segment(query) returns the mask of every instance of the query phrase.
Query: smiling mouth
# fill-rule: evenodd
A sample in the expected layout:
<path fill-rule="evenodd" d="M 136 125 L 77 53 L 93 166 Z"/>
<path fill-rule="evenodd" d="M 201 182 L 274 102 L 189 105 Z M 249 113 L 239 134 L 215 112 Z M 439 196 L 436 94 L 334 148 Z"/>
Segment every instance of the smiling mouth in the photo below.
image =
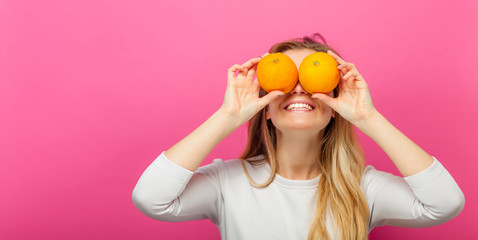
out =
<path fill-rule="evenodd" d="M 306 112 L 313 111 L 315 108 L 312 106 L 308 104 L 302 103 L 293 103 L 283 108 L 285 109 L 285 110 L 290 112 L 295 111 Z"/>
<path fill-rule="evenodd" d="M 314 110 L 302 109 L 296 109 L 288 110 L 286 109 L 287 112 L 310 112 Z"/>

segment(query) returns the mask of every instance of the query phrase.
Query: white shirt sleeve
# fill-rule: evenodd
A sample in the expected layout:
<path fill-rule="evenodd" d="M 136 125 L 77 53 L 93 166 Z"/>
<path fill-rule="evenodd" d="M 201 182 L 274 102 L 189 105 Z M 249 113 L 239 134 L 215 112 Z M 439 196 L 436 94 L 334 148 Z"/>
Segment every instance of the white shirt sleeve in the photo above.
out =
<path fill-rule="evenodd" d="M 410 176 L 402 178 L 385 172 L 378 171 L 371 167 L 367 168 L 367 171 L 371 171 L 367 181 L 369 185 L 368 192 L 369 207 L 371 208 L 370 229 L 376 226 L 383 226 L 385 225 L 412 228 L 418 228 L 435 226 L 446 222 L 458 215 L 462 210 L 464 206 L 464 194 L 450 174 L 435 157 L 432 165 L 420 172 Z"/>
<path fill-rule="evenodd" d="M 132 196 L 133 202 L 136 207 L 147 216 L 157 220 L 172 222 L 187 221 L 209 218 L 216 225 L 219 221 L 219 213 L 222 209 L 221 193 L 218 179 L 217 168 L 217 162 L 200 167 L 194 172 L 184 168 L 169 160 L 165 155 L 163 151 L 144 172 L 138 181 L 133 191 Z"/>

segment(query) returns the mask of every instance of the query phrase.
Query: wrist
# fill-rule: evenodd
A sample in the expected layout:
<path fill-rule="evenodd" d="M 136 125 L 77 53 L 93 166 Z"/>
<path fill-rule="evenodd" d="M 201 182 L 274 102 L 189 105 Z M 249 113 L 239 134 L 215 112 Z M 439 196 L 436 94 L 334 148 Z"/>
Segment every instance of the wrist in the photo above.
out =
<path fill-rule="evenodd" d="M 228 127 L 233 131 L 242 125 L 245 122 L 241 122 L 239 118 L 235 115 L 230 113 L 231 112 L 226 111 L 222 108 L 220 108 L 213 114 L 217 117 L 228 123 Z"/>
<path fill-rule="evenodd" d="M 366 133 L 377 124 L 381 117 L 384 117 L 375 109 L 373 109 L 367 116 L 354 124 L 357 128 L 359 128 L 362 132 Z"/>

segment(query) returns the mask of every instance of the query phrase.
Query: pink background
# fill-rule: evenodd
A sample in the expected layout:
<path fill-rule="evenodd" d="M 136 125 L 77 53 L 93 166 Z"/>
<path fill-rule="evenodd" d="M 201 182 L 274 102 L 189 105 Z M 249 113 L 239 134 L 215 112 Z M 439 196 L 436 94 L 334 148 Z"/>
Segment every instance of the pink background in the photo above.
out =
<path fill-rule="evenodd" d="M 265 53 L 275 42 L 320 32 L 346 60 L 355 64 L 368 83 L 375 106 L 394 125 L 443 164 L 453 176 L 465 194 L 466 202 L 463 212 L 453 220 L 433 228 L 415 229 L 380 227 L 372 230 L 371 239 L 477 239 L 476 221 L 478 194 L 475 187 L 477 162 L 475 157 L 478 115 L 477 73 L 478 35 L 478 1 L 425 1 L 405 0 L 377 1 L 222 1 L 115 1 L 97 0 L 67 1 L 0 0 L 0 239 L 219 239 L 218 229 L 208 220 L 179 223 L 166 223 L 150 219 L 136 209 L 131 201 L 131 193 L 142 172 L 156 157 L 195 129 L 221 106 L 226 86 L 228 67 Z M 229 159 L 238 156 L 244 148 L 246 136 L 245 124 L 217 146 L 203 163 L 208 164 L 215 158 Z M 368 163 L 381 170 L 399 174 L 392 162 L 372 140 L 360 133 Z"/>

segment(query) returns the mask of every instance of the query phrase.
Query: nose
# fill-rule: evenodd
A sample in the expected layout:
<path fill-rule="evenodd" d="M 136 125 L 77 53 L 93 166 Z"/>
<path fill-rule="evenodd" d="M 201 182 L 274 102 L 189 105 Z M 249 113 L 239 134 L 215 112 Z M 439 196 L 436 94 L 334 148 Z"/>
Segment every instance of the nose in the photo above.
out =
<path fill-rule="evenodd" d="M 301 82 L 297 82 L 296 86 L 291 90 L 291 94 L 308 94 L 308 92 L 304 90 L 300 83 Z"/>

